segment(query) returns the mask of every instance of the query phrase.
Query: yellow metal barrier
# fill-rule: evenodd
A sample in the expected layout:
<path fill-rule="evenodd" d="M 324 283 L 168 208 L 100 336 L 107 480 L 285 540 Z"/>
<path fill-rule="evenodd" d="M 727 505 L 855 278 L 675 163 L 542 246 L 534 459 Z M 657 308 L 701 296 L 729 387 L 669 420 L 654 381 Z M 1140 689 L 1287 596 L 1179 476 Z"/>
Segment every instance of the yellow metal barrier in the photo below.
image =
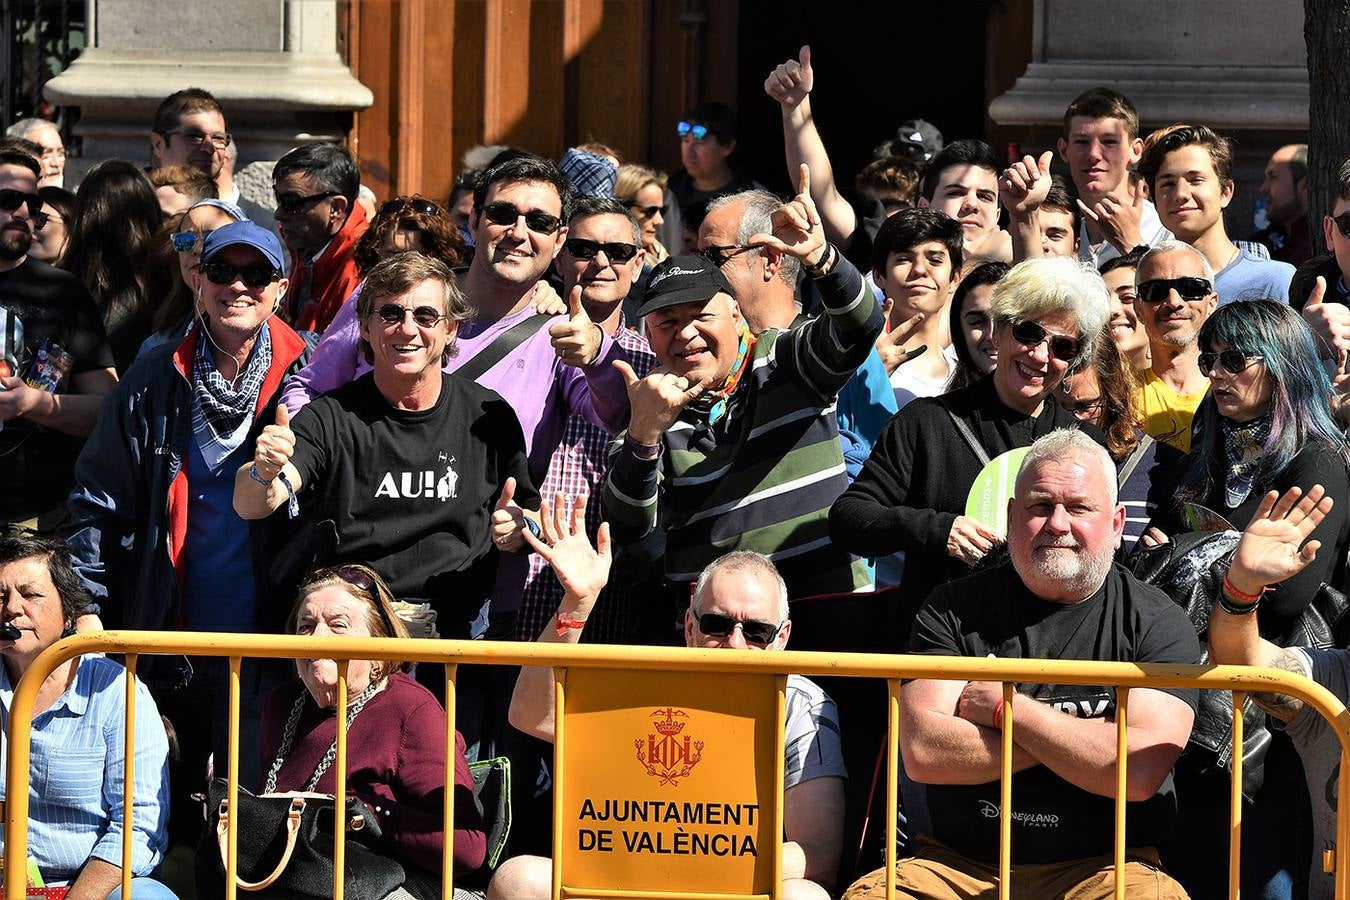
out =
<path fill-rule="evenodd" d="M 585 669 L 885 678 L 889 682 L 886 811 L 887 897 L 894 895 L 900 685 L 903 678 L 1004 681 L 1006 701 L 1016 682 L 1109 685 L 1118 687 L 1118 752 L 1123 762 L 1126 743 L 1125 713 L 1130 688 L 1207 688 L 1233 691 L 1235 713 L 1229 897 L 1236 897 L 1241 807 L 1241 705 L 1247 693 L 1272 691 L 1300 698 L 1329 721 L 1343 748 L 1337 796 L 1350 797 L 1350 712 L 1331 692 L 1308 679 L 1282 671 L 1229 666 L 1198 666 L 889 655 L 746 651 L 555 644 L 147 632 L 95 632 L 68 637 L 38 656 L 16 688 L 10 712 L 5 815 L 5 850 L 10 861 L 26 859 L 31 719 L 38 688 L 55 667 L 80 654 L 100 652 L 125 654 L 131 672 L 144 654 L 184 654 L 230 658 L 230 756 L 228 767 L 230 809 L 237 809 L 239 672 L 242 658 L 332 658 L 339 661 L 336 770 L 346 772 L 346 660 L 405 660 L 446 665 L 447 786 L 454 784 L 454 695 L 457 664 L 527 665 Z M 1000 820 L 1000 897 L 1009 893 L 1012 737 L 1014 725 L 1011 703 L 1005 703 Z M 1123 881 L 1126 763 L 1118 765 L 1115 827 L 1116 897 L 1125 897 Z M 135 691 L 128 678 L 124 834 L 131 836 Z M 604 891 L 603 896 L 659 898 L 765 897 L 764 893 L 698 893 L 687 888 L 667 891 Z M 445 791 L 444 893 L 450 897 L 453 852 L 452 791 Z M 228 820 L 226 895 L 234 900 L 238 820 Z M 5 866 L 5 900 L 25 897 L 25 865 Z M 1323 869 L 1335 872 L 1335 897 L 1350 900 L 1350 868 L 1329 857 Z M 344 830 L 336 828 L 334 898 L 343 899 Z M 1350 834 L 1350 802 L 1337 808 L 1337 849 L 1342 851 Z M 781 873 L 781 820 L 777 820 L 773 865 L 775 897 Z M 565 887 L 566 872 L 554 862 L 554 897 L 576 896 Z M 130 897 L 130 842 L 123 847 L 123 895 Z M 564 742 L 563 692 L 558 693 L 557 743 Z M 781 754 L 778 762 L 776 815 L 781 815 Z M 342 809 L 345 782 L 337 779 L 337 808 Z M 782 714 L 781 679 L 777 705 L 781 741 Z M 560 786 L 568 773 L 554 772 Z"/>

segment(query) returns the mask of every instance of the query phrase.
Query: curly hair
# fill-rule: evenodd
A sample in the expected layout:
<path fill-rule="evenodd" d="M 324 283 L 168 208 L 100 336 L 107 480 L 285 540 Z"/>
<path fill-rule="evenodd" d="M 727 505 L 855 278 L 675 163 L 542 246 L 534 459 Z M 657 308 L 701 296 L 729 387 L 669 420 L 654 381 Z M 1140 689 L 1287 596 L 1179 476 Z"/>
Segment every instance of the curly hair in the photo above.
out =
<path fill-rule="evenodd" d="M 425 199 L 418 195 L 396 197 L 404 203 L 399 211 L 386 214 L 378 213 L 353 250 L 353 258 L 362 277 L 386 256 L 385 247 L 389 235 L 400 228 L 417 230 L 421 236 L 419 251 L 426 255 L 439 259 L 452 268 L 467 263 L 468 255 L 462 236 L 439 204 L 435 204 L 439 214 L 430 214 L 413 209 L 408 202 L 414 199 Z"/>

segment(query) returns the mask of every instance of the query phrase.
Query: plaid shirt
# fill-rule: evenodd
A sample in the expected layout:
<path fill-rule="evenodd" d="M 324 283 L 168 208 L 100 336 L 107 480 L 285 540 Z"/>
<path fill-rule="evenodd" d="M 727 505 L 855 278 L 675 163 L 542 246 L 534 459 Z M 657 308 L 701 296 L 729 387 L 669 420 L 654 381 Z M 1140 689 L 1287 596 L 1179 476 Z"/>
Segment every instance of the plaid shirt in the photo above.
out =
<path fill-rule="evenodd" d="M 601 500 L 611 436 L 581 416 L 572 415 L 568 419 L 562 440 L 550 459 L 548 473 L 539 489 L 540 497 L 550 500 L 560 492 L 570 499 L 583 492 L 588 494 L 586 517 L 587 530 L 593 542 L 602 519 Z M 516 639 L 524 641 L 534 641 L 554 616 L 562 600 L 563 590 L 556 577 L 538 554 L 531 554 L 529 576 L 523 591 L 523 599 L 517 622 Z M 581 641 L 592 643 L 623 643 L 632 627 L 625 589 L 611 582 L 602 592 L 588 619 Z M 645 338 L 625 327 L 622 319 L 614 338 L 626 354 L 637 376 L 644 378 L 657 363 Z"/>

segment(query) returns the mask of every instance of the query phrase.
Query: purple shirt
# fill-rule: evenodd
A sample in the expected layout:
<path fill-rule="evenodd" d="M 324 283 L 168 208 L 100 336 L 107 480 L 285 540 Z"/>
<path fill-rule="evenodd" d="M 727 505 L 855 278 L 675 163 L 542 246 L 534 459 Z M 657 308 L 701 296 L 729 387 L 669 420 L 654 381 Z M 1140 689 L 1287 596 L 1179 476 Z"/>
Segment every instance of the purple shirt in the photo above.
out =
<path fill-rule="evenodd" d="M 497 393 L 514 408 L 521 424 L 534 483 L 541 485 L 548 471 L 551 456 L 561 441 L 569 416 L 577 415 L 613 435 L 628 426 L 629 407 L 626 383 L 611 363 L 628 358 L 622 347 L 603 331 L 599 356 L 589 367 L 565 366 L 553 351 L 547 323 L 475 381 Z M 312 398 L 349 382 L 372 369 L 359 348 L 359 325 L 355 314 L 359 286 L 337 312 L 306 367 L 287 380 L 281 397 L 292 416 Z M 462 322 L 452 345 L 455 352 L 443 370 L 451 374 L 493 342 L 498 335 L 535 313 L 529 306 L 492 322 Z M 518 610 L 528 568 L 526 554 L 504 554 L 493 594 L 492 611 Z M 566 321 L 561 314 L 553 321 Z"/>

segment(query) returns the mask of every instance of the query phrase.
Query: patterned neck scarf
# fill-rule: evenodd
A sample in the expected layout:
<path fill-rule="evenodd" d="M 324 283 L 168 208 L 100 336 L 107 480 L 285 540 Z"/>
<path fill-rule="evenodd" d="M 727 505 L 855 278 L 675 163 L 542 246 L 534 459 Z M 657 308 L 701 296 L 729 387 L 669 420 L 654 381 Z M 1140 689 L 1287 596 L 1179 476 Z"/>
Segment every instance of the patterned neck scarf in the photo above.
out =
<path fill-rule="evenodd" d="M 1245 423 L 1235 423 L 1225 418 L 1220 418 L 1226 458 L 1225 488 L 1227 505 L 1230 509 L 1238 506 L 1246 500 L 1249 495 L 1262 460 L 1271 429 L 1271 415 L 1266 415 Z"/>
<path fill-rule="evenodd" d="M 707 415 L 707 425 L 711 427 L 726 414 L 729 396 L 734 392 L 745 371 L 745 364 L 758 340 L 750 331 L 747 323 L 742 322 L 737 356 L 729 373 L 722 387 L 715 391 L 706 391 L 688 406 Z"/>
<path fill-rule="evenodd" d="M 193 428 L 198 447 L 209 469 L 214 473 L 229 455 L 239 448 L 247 436 L 252 423 L 255 406 L 264 380 L 270 368 L 272 357 L 270 329 L 264 326 L 259 333 L 253 349 L 242 373 L 236 379 L 238 387 L 233 386 L 218 370 L 211 356 L 209 338 L 204 327 L 200 329 L 193 366 Z"/>

